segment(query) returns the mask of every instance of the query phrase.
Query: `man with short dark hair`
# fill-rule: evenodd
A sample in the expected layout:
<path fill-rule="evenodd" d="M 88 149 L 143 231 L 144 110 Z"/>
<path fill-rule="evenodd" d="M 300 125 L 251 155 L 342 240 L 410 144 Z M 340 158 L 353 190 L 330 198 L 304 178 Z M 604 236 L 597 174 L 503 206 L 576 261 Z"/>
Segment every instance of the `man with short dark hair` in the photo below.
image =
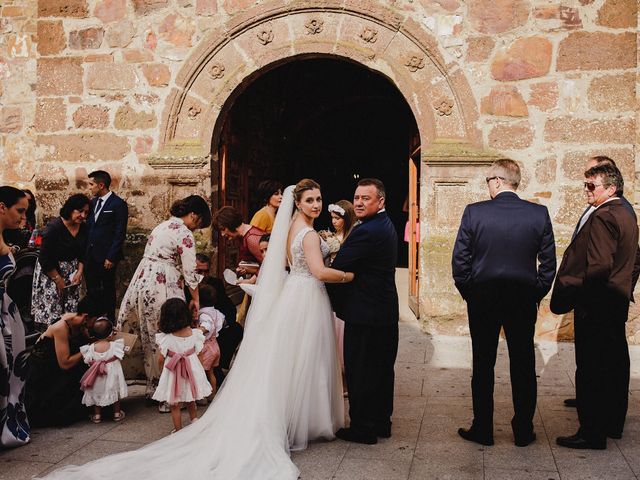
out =
<path fill-rule="evenodd" d="M 84 273 L 87 286 L 88 294 L 103 299 L 107 315 L 111 321 L 115 323 L 116 295 L 116 271 L 117 263 L 124 258 L 123 250 L 128 220 L 128 207 L 125 201 L 110 190 L 111 177 L 108 172 L 100 170 L 89 173 L 89 188 L 92 195 L 91 208 L 87 222 L 89 229 L 89 234 Z"/>
<path fill-rule="evenodd" d="M 346 382 L 349 394 L 349 405 L 350 427 L 340 429 L 335 433 L 338 438 L 356 443 L 375 444 L 378 437 L 387 438 L 391 436 L 391 417 L 393 409 L 394 381 L 394 367 L 398 346 L 398 324 L 399 316 L 398 297 L 395 282 L 395 270 L 397 259 L 397 233 L 385 210 L 386 193 L 383 183 L 377 179 L 364 179 L 359 182 L 354 195 L 354 210 L 361 223 L 355 227 L 345 241 L 332 264 L 332 268 L 356 273 L 354 281 L 347 284 L 327 284 L 337 316 L 345 321 L 344 344 L 344 361 Z"/>
<path fill-rule="evenodd" d="M 470 204 L 465 208 L 453 251 L 452 270 L 456 287 L 466 301 L 473 353 L 472 393 L 473 399 L 473 423 L 469 429 L 461 428 L 457 432 L 463 439 L 486 445 L 493 445 L 493 400 L 494 372 L 500 329 L 504 328 L 509 354 L 514 415 L 511 422 L 515 444 L 522 447 L 527 446 L 536 439 L 533 423 L 537 397 L 534 338 L 538 304 L 551 288 L 556 268 L 555 245 L 551 221 L 546 207 L 520 199 L 516 193 L 521 177 L 519 166 L 512 159 L 502 159 L 493 163 L 486 180 L 491 200 Z"/>
<path fill-rule="evenodd" d="M 565 252 L 558 273 L 551 300 L 551 312 L 562 314 L 574 310 L 574 320 L 576 363 L 576 387 L 577 405 L 580 427 L 576 434 L 557 438 L 556 442 L 561 446 L 577 449 L 606 449 L 607 438 L 621 438 L 628 406 L 629 356 L 625 330 L 629 304 L 640 266 L 638 255 L 638 228 L 634 217 L 630 215 L 618 196 L 624 185 L 620 171 L 613 165 L 599 163 L 585 172 L 584 190 L 593 211 L 584 223 Z"/>

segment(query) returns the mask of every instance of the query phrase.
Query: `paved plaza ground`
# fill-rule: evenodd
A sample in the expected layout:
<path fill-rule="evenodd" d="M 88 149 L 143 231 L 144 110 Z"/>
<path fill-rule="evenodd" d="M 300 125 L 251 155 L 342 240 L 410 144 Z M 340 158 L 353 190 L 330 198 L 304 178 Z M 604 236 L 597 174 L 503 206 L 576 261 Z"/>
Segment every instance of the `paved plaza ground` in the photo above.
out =
<path fill-rule="evenodd" d="M 468 426 L 471 419 L 470 377 L 471 347 L 469 338 L 426 335 L 408 309 L 402 309 L 392 438 L 373 446 L 355 445 L 340 441 L 313 444 L 306 451 L 293 454 L 293 459 L 300 468 L 302 480 L 338 479 L 343 480 L 493 479 L 536 480 L 637 479 L 640 474 L 640 347 L 631 348 L 632 377 L 629 414 L 623 440 L 609 440 L 607 451 L 573 451 L 555 446 L 555 436 L 573 434 L 577 428 L 576 410 L 563 407 L 562 399 L 574 396 L 574 356 L 572 344 L 537 342 L 538 406 L 534 422 L 538 440 L 527 448 L 514 447 L 510 424 L 512 413 L 506 344 L 501 342 L 496 372 L 495 405 L 495 446 L 485 447 L 464 441 L 456 433 L 458 427 Z M 133 387 L 131 397 L 122 402 L 128 417 L 119 425 L 108 420 L 97 426 L 88 422 L 61 429 L 38 429 L 34 431 L 31 444 L 18 449 L 0 452 L 0 479 L 26 479 L 70 463 L 82 463 L 113 453 L 137 448 L 168 434 L 172 428 L 170 415 L 159 415 L 155 409 L 145 407 L 140 387 Z M 188 480 L 188 464 L 183 479 Z"/>

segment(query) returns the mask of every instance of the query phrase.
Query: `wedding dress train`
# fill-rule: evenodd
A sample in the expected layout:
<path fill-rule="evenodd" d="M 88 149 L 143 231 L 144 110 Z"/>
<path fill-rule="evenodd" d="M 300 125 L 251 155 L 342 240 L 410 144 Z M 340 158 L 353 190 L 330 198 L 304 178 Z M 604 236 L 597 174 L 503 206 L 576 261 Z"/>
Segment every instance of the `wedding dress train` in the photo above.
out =
<path fill-rule="evenodd" d="M 268 251 L 259 276 L 258 285 L 246 322 L 245 335 L 233 367 L 211 405 L 199 421 L 175 433 L 135 451 L 114 455 L 80 466 L 71 466 L 53 472 L 46 479 L 84 480 L 113 479 L 124 480 L 146 478 L 173 480 L 181 478 L 193 480 L 296 480 L 299 472 L 289 457 L 290 450 L 305 449 L 309 441 L 316 439 L 334 439 L 334 433 L 344 423 L 344 408 L 340 370 L 335 344 L 330 303 L 323 283 L 312 277 L 305 260 L 301 241 L 310 228 L 302 229 L 293 240 L 291 246 L 291 273 L 283 276 L 287 248 L 286 244 L 293 205 L 292 186 L 285 190 L 284 198 L 277 216 Z M 328 247 L 323 243 L 323 255 L 328 255 Z"/>

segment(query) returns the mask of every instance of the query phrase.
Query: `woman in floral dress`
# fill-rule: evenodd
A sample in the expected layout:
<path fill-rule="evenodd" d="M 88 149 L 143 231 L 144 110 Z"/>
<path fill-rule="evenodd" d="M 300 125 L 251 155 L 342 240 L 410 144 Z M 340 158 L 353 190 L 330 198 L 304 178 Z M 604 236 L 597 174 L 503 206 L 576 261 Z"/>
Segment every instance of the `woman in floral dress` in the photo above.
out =
<path fill-rule="evenodd" d="M 15 262 L 10 247 L 3 241 L 2 234 L 5 230 L 20 228 L 24 222 L 28 204 L 25 193 L 13 187 L 3 185 L 0 189 L 0 328 L 3 340 L 0 344 L 0 448 L 21 446 L 29 442 L 29 426 L 24 406 L 24 383 L 26 375 L 24 357 L 25 342 L 24 327 L 17 307 L 6 292 L 7 283 L 15 268 Z"/>
<path fill-rule="evenodd" d="M 198 284 L 203 277 L 196 273 L 196 255 L 195 240 L 192 232 L 197 229 L 208 227 L 211 223 L 211 213 L 207 203 L 201 196 L 193 195 L 174 202 L 170 210 L 172 217 L 155 227 L 148 239 L 143 257 L 124 296 L 120 309 L 117 323 L 119 328 L 138 335 L 144 352 L 144 366 L 147 379 L 146 390 L 147 399 L 152 396 L 158 383 L 161 371 L 156 359 L 157 349 L 155 334 L 159 332 L 158 327 L 161 306 L 167 299 L 176 297 L 185 299 L 184 290 L 185 282 L 189 290 L 192 298 L 190 306 L 196 316 L 199 308 Z M 161 412 L 169 411 L 166 405 L 160 404 L 159 408 Z"/>

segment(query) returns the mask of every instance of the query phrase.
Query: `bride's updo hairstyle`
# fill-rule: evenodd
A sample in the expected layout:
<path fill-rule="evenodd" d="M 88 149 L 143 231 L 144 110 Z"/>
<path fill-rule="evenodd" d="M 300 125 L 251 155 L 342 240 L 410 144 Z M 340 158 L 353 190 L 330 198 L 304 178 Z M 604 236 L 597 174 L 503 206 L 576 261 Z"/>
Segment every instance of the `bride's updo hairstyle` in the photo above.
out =
<path fill-rule="evenodd" d="M 320 185 L 315 181 L 311 179 L 301 179 L 296 185 L 293 192 L 295 202 L 297 203 L 300 202 L 303 192 L 314 189 L 321 189 Z"/>
<path fill-rule="evenodd" d="M 191 195 L 183 199 L 175 201 L 171 206 L 170 211 L 172 216 L 180 218 L 192 213 L 198 215 L 200 219 L 200 223 L 198 228 L 205 228 L 211 225 L 211 211 L 206 201 L 200 195 Z"/>

